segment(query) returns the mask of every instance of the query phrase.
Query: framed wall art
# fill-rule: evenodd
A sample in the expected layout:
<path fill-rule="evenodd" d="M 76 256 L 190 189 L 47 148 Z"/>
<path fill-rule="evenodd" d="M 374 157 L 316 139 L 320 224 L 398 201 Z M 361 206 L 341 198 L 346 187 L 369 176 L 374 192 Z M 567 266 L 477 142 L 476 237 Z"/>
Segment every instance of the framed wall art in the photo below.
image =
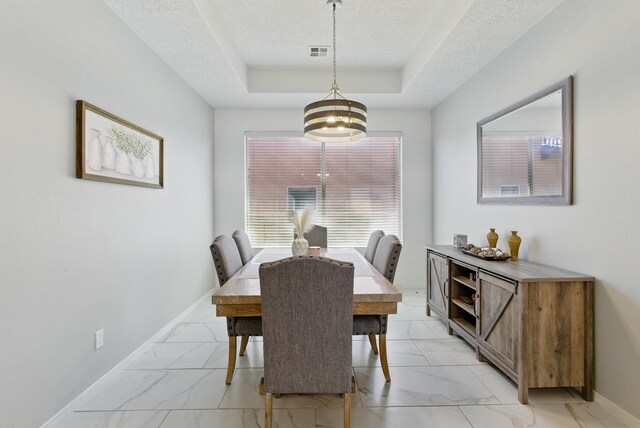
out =
<path fill-rule="evenodd" d="M 76 178 L 156 188 L 163 188 L 163 138 L 84 101 L 78 100 L 76 104 L 77 120 Z"/>

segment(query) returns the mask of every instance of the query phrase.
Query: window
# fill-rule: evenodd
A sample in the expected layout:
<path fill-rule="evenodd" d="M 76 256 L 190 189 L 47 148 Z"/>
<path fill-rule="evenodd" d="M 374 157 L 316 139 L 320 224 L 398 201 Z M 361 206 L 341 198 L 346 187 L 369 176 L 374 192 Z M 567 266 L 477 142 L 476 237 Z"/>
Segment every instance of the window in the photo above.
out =
<path fill-rule="evenodd" d="M 303 210 L 307 208 L 311 209 L 313 212 L 316 208 L 316 187 L 288 187 L 288 202 L 289 200 L 288 209 L 291 210 Z"/>
<path fill-rule="evenodd" d="M 337 248 L 341 246 L 365 247 L 372 230 L 381 229 L 402 239 L 401 140 L 400 136 L 386 137 L 369 137 L 356 142 L 328 144 L 310 141 L 301 137 L 280 137 L 246 136 L 246 195 L 245 228 L 255 247 L 289 246 L 293 238 L 293 227 L 289 219 L 289 210 L 294 209 L 300 210 L 309 207 L 314 210 L 313 223 L 328 227 L 328 244 Z"/>

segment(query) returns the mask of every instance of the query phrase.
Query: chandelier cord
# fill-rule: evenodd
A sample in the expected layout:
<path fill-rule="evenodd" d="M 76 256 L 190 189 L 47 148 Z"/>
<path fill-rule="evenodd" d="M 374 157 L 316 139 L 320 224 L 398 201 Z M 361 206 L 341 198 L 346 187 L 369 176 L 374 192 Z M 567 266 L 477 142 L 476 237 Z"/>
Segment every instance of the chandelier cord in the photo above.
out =
<path fill-rule="evenodd" d="M 332 6 L 333 14 L 333 81 L 333 85 L 332 89 L 337 90 L 338 88 L 337 82 L 336 65 L 336 3 L 334 2 Z M 335 98 L 335 91 L 334 96 Z"/>

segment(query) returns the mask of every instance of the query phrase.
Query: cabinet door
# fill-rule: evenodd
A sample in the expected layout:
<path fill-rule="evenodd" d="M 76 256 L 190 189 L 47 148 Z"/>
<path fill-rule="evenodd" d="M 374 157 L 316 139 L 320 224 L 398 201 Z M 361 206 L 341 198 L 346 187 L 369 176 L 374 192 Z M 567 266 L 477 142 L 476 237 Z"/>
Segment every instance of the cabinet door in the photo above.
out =
<path fill-rule="evenodd" d="M 518 306 L 516 295 L 516 284 L 490 275 L 482 271 L 479 276 L 479 295 L 476 301 L 479 312 L 479 320 L 478 343 L 517 374 Z"/>
<path fill-rule="evenodd" d="M 437 311 L 446 318 L 448 314 L 449 270 L 447 259 L 429 252 L 427 260 L 428 265 L 427 286 L 427 302 L 431 308 Z"/>

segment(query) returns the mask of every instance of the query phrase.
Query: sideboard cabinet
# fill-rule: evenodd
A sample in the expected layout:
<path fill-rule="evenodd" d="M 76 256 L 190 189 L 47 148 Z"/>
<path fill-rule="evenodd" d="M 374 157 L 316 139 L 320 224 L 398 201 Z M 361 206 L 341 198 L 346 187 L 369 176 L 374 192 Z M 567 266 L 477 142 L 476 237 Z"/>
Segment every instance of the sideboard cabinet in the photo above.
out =
<path fill-rule="evenodd" d="M 525 261 L 489 261 L 469 256 L 450 246 L 426 246 L 427 280 L 426 314 L 431 315 L 433 311 L 446 323 L 450 334 L 454 332 L 474 347 L 478 359 L 490 361 L 518 385 L 518 398 L 522 404 L 528 403 L 528 388 L 559 387 L 578 387 L 586 401 L 593 401 L 593 296 L 594 278 L 561 269 Z"/>

